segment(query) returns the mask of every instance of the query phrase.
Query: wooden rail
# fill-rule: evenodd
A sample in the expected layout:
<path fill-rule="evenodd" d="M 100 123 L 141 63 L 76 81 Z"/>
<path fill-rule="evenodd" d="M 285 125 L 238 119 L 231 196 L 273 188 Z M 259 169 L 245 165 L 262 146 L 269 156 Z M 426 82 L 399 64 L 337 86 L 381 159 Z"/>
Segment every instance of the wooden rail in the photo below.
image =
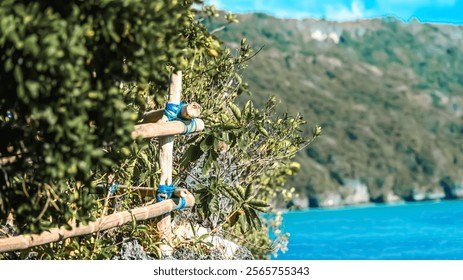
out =
<path fill-rule="evenodd" d="M 49 230 L 40 234 L 23 235 L 0 239 L 0 253 L 25 249 L 50 243 L 62 241 L 68 238 L 94 233 L 116 227 L 132 222 L 133 220 L 142 221 L 163 215 L 179 208 L 180 204 L 180 198 L 173 198 L 147 206 L 133 209 L 129 211 L 123 211 L 103 217 L 86 225 L 72 225 L 70 230 L 68 230 L 63 227 Z M 186 202 L 184 208 L 190 208 L 194 206 L 195 202 L 193 195 L 186 191 L 187 194 L 184 198 Z"/>
<path fill-rule="evenodd" d="M 132 133 L 132 138 L 142 137 L 145 138 L 161 137 L 179 135 L 184 134 L 191 128 L 190 133 L 202 131 L 204 128 L 204 123 L 201 119 L 197 119 L 194 121 L 173 121 L 167 122 L 149 123 L 137 125 L 136 124 L 135 129 Z"/>
<path fill-rule="evenodd" d="M 153 197 L 155 196 L 156 192 L 154 188 L 142 187 L 131 187 L 123 185 L 119 185 L 116 190 L 122 190 L 120 191 L 126 192 L 130 190 L 131 192 L 139 194 L 142 197 L 150 196 Z M 182 197 L 186 197 L 189 193 L 187 189 L 178 188 L 180 189 L 176 189 L 173 193 L 173 197 L 177 197 L 178 198 Z M 105 186 L 101 185 L 97 185 L 96 187 L 98 192 L 100 194 L 104 193 L 107 189 Z"/>

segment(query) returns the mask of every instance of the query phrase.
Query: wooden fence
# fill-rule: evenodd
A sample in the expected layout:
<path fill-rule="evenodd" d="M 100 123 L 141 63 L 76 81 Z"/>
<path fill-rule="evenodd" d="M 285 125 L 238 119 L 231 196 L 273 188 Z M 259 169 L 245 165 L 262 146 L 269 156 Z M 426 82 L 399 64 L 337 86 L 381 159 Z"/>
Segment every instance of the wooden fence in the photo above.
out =
<path fill-rule="evenodd" d="M 140 221 L 158 217 L 157 230 L 160 239 L 163 243 L 161 249 L 166 256 L 172 253 L 172 243 L 171 212 L 180 208 L 190 208 L 194 206 L 195 202 L 193 195 L 184 189 L 178 189 L 171 194 L 173 198 L 169 198 L 164 194 L 159 194 L 161 201 L 154 204 L 108 215 L 86 225 L 71 225 L 71 229 L 59 228 L 51 229 L 40 234 L 22 235 L 0 239 L 0 252 L 16 251 L 63 240 L 67 238 L 89 234 L 124 225 L 134 220 Z M 136 125 L 132 134 L 133 138 L 141 137 L 146 138 L 159 137 L 160 153 L 160 166 L 161 170 L 160 185 L 172 185 L 173 147 L 174 135 L 179 135 L 202 131 L 205 123 L 199 119 L 201 108 L 196 102 L 181 107 L 181 120 L 169 120 L 165 113 L 165 109 L 151 111 L 144 114 L 142 124 Z M 180 71 L 172 75 L 169 93 L 168 103 L 175 104 L 181 104 L 182 73 Z"/>

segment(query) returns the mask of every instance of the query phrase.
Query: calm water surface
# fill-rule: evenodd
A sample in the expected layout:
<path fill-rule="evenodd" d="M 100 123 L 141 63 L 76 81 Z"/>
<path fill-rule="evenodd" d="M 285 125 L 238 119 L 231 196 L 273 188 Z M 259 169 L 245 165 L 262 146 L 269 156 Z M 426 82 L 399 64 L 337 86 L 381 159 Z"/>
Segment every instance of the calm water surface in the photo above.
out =
<path fill-rule="evenodd" d="M 285 254 L 279 253 L 278 259 L 292 259 L 345 260 L 353 259 L 360 260 L 375 259 L 379 260 L 392 259 L 399 260 L 414 259 L 418 260 L 429 259 L 449 260 L 454 259 L 463 260 L 463 200 L 438 202 L 412 203 L 400 205 L 388 205 L 317 210 L 295 211 L 284 214 L 284 230 L 291 234 L 288 246 L 288 250 Z"/>

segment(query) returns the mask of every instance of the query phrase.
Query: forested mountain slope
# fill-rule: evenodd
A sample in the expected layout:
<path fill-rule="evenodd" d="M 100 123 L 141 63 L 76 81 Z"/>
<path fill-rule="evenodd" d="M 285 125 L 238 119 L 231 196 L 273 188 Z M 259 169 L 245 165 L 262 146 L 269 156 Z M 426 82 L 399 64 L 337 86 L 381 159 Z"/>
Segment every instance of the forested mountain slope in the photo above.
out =
<path fill-rule="evenodd" d="M 369 201 L 384 201 L 393 200 L 395 194 L 407 200 L 442 197 L 446 193 L 447 197 L 457 197 L 463 178 L 463 26 L 425 24 L 415 21 L 407 23 L 391 18 L 376 19 L 342 23 L 319 20 L 282 20 L 263 14 L 241 14 L 239 23 L 230 25 L 216 34 L 233 49 L 238 49 L 241 37 L 245 37 L 255 50 L 262 49 L 250 62 L 245 74 L 255 101 L 262 102 L 272 95 L 277 96 L 288 111 L 300 112 L 311 126 L 317 124 L 323 126 L 323 136 L 299 155 L 298 160 L 303 168 L 293 182 L 301 194 L 309 196 L 312 206 L 333 205 L 356 202 L 355 196 L 361 196 L 362 186 L 367 186 Z M 213 29 L 221 26 L 220 22 L 208 22 L 209 27 Z"/>

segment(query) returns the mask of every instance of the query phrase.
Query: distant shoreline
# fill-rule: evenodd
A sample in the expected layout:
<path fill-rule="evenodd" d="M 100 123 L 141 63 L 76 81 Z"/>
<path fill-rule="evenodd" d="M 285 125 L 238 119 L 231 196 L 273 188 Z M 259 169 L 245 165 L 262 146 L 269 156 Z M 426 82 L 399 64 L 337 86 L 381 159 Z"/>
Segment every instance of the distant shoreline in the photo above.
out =
<path fill-rule="evenodd" d="M 295 212 L 323 211 L 330 211 L 355 209 L 372 208 L 380 207 L 401 206 L 416 206 L 430 204 L 436 204 L 446 202 L 458 202 L 463 201 L 461 197 L 460 199 L 439 199 L 433 200 L 411 201 L 399 201 L 395 202 L 365 203 L 359 204 L 343 205 L 332 207 L 311 207 L 303 209 L 279 209 L 274 211 L 276 212 L 281 211 L 282 213 Z"/>

